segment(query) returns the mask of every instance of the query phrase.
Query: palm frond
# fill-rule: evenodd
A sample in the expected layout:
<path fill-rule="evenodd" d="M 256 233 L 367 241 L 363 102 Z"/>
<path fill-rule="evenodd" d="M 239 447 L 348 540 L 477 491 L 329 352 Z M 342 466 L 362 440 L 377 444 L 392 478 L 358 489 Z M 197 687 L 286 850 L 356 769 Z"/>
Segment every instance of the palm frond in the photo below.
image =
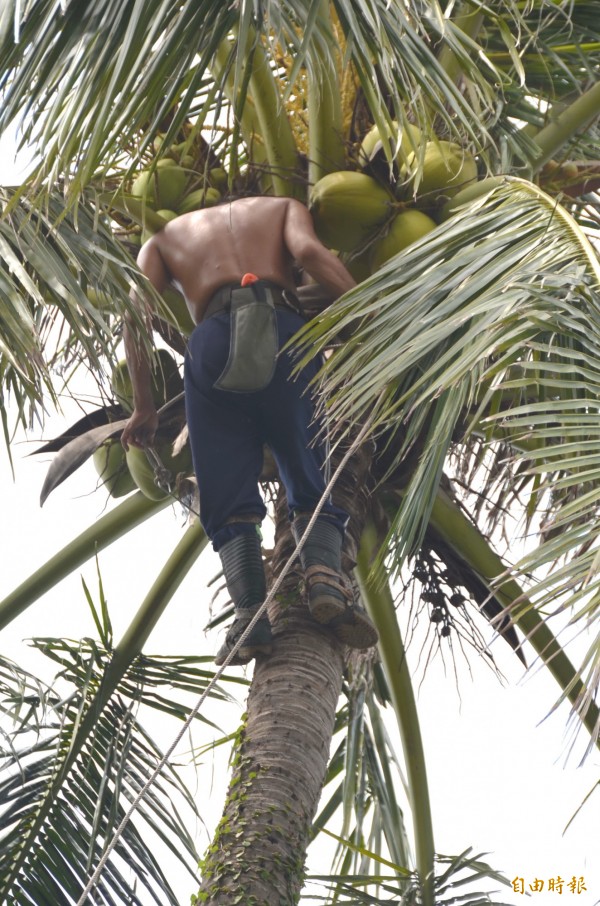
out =
<path fill-rule="evenodd" d="M 129 299 L 129 287 L 136 282 L 134 263 L 122 246 L 114 240 L 110 226 L 91 203 L 83 201 L 68 214 L 59 193 L 54 192 L 39 206 L 21 196 L 14 190 L 0 189 L 0 303 L 2 307 L 0 339 L 0 368 L 3 390 L 0 399 L 3 421 L 7 420 L 7 405 L 10 396 L 14 397 L 20 421 L 26 427 L 34 414 L 41 420 L 50 400 L 57 406 L 59 391 L 78 367 L 86 367 L 95 377 L 102 395 L 101 379 L 108 361 L 114 360 L 115 329 L 126 312 L 139 321 L 139 316 Z M 87 289 L 102 290 L 113 302 L 113 314 L 109 316 L 95 307 L 87 296 Z"/>
<path fill-rule="evenodd" d="M 67 711 L 55 725 L 59 730 L 52 742 L 52 752 L 40 769 L 42 780 L 38 779 L 36 760 L 31 790 L 26 789 L 26 801 L 31 805 L 15 842 L 7 843 L 0 858 L 5 860 L 5 870 L 0 872 L 4 886 L 0 891 L 6 893 L 24 871 L 27 880 L 33 883 L 36 877 L 27 875 L 29 848 L 36 849 L 41 835 L 45 839 L 47 826 L 54 821 L 57 799 L 64 795 L 63 790 L 70 789 L 71 778 L 81 772 L 81 762 L 95 745 L 99 731 L 110 737 L 111 722 L 109 718 L 105 730 L 102 725 L 113 706 L 115 695 L 126 695 L 133 687 L 127 684 L 128 671 L 139 656 L 149 635 L 167 604 L 207 542 L 198 522 L 189 527 L 157 578 L 141 606 L 140 610 L 115 648 L 109 647 L 103 650 L 96 643 L 41 640 L 41 646 L 64 666 L 60 678 L 69 680 L 76 689 L 70 699 L 76 702 L 73 713 Z M 95 622 L 105 643 L 110 643 L 112 633 L 100 584 L 101 603 L 99 609 L 92 607 Z M 139 662 L 130 703 L 125 705 L 122 720 L 126 722 L 126 715 L 141 697 L 139 680 L 143 677 L 145 664 Z M 11 814 L 4 824 L 11 828 L 10 839 L 14 841 L 15 824 L 20 820 L 23 804 L 17 804 L 14 818 Z M 146 703 L 168 712 L 168 703 L 161 697 L 143 696 Z M 85 886 L 85 877 L 77 870 L 70 872 L 81 893 Z M 205 681 L 196 673 L 196 679 L 206 687 L 211 677 L 204 673 Z M 177 716 L 187 716 L 180 707 L 173 712 Z M 61 723 L 68 728 L 66 740 L 62 734 Z M 129 732 L 126 738 L 126 751 L 130 744 Z M 149 776 L 147 771 L 138 773 L 138 777 Z M 10 800 L 18 801 L 18 791 Z M 108 812 L 114 817 L 116 806 Z M 43 752 L 47 748 L 43 739 Z M 78 801 L 74 793 L 73 804 Z"/>
<path fill-rule="evenodd" d="M 399 790 L 407 789 L 400 756 L 396 751 L 386 728 L 380 702 L 375 700 L 374 665 L 372 658 L 362 656 L 352 659 L 347 669 L 347 680 L 344 686 L 344 701 L 337 714 L 334 742 L 341 737 L 329 764 L 325 785 L 325 802 L 315 821 L 315 845 L 319 846 L 319 832 L 329 833 L 336 819 L 340 820 L 338 837 L 351 840 L 356 848 L 350 849 L 341 843 L 333 859 L 334 874 L 343 876 L 357 872 L 368 874 L 372 867 L 361 852 L 362 847 L 379 852 L 388 852 L 392 862 L 404 867 L 401 874 L 408 875 L 414 862 L 405 825 L 405 804 L 401 805 Z"/>
<path fill-rule="evenodd" d="M 309 876 L 308 880 L 327 886 L 332 898 L 307 892 L 301 902 L 330 902 L 355 906 L 414 906 L 424 901 L 422 886 L 417 873 L 409 873 L 405 879 L 398 881 L 398 875 L 406 874 L 400 866 L 395 866 L 374 852 L 363 849 L 362 855 L 371 861 L 376 868 L 374 874 L 354 873 Z M 508 880 L 482 860 L 481 855 L 473 856 L 470 849 L 455 857 L 436 855 L 435 903 L 441 906 L 510 906 L 489 892 L 490 881 L 496 885 L 509 886 Z M 356 849 L 352 842 L 340 838 L 340 843 L 351 849 Z M 483 890 L 472 889 L 481 885 L 485 886 Z M 388 872 L 390 868 L 395 869 L 396 875 Z"/>
<path fill-rule="evenodd" d="M 363 600 L 378 629 L 380 640 L 380 653 L 392 704 L 402 743 L 412 815 L 416 871 L 420 879 L 424 904 L 434 904 L 434 864 L 435 850 L 427 774 L 423 746 L 414 690 L 406 659 L 403 642 L 398 625 L 393 600 L 386 575 L 380 567 L 369 568 L 375 552 L 375 533 L 371 526 L 363 533 L 356 571 Z"/>
<path fill-rule="evenodd" d="M 574 222 L 549 198 L 522 181 L 510 180 L 486 199 L 457 214 L 403 253 L 388 261 L 379 271 L 338 302 L 317 322 L 308 327 L 303 340 L 320 348 L 330 344 L 339 330 L 355 333 L 322 369 L 328 421 L 336 430 L 370 416 L 372 434 L 403 437 L 396 445 L 395 468 L 414 444 L 421 453 L 394 526 L 398 565 L 420 545 L 426 526 L 450 444 L 473 432 L 500 429 L 502 441 L 515 444 L 542 421 L 547 427 L 541 446 L 552 435 L 555 446 L 557 419 L 566 440 L 576 411 L 585 409 L 587 420 L 596 418 L 588 403 L 590 386 L 598 383 L 594 363 L 598 358 L 598 287 L 600 266 L 592 248 Z M 524 397 L 531 386 L 536 399 L 533 403 Z M 582 357 L 588 363 L 584 381 L 581 376 Z M 507 411 L 507 390 L 512 394 Z"/>
<path fill-rule="evenodd" d="M 42 0 L 23 6 L 15 4 L 7 10 L 0 40 L 0 89 L 6 97 L 0 119 L 0 131 L 16 117 L 27 116 L 26 139 L 44 150 L 37 177 L 56 184 L 66 173 L 65 190 L 73 199 L 88 185 L 138 163 L 162 128 L 168 145 L 186 119 L 198 131 L 203 125 L 212 130 L 231 99 L 225 90 L 227 67 L 232 70 L 236 118 L 243 116 L 247 93 L 253 90 L 244 68 L 247 54 L 233 53 L 225 69 L 215 64 L 233 29 L 242 49 L 254 28 L 260 36 L 269 64 L 276 70 L 280 55 L 290 61 L 288 85 L 281 96 L 284 103 L 295 90 L 302 71 L 319 80 L 323 53 L 331 47 L 332 32 L 326 17 L 315 15 L 321 3 L 304 4 L 294 0 L 279 4 L 228 6 L 212 1 L 176 3 L 172 0 L 153 0 L 143 6 L 134 0 L 97 5 L 70 0 L 59 7 Z M 371 117 L 381 124 L 393 116 L 405 123 L 408 115 L 429 134 L 436 119 L 436 132 L 465 137 L 477 151 L 485 147 L 487 126 L 497 120 L 498 84 L 508 87 L 512 78 L 495 65 L 475 39 L 447 16 L 439 3 L 390 4 L 377 0 L 361 4 L 338 0 L 332 5 L 343 36 L 345 62 L 355 69 Z M 469 92 L 462 91 L 438 60 L 438 50 L 445 47 L 458 59 L 469 80 Z M 517 6 L 506 3 L 516 17 Z"/>
<path fill-rule="evenodd" d="M 600 54 L 600 31 L 592 2 L 575 2 L 567 7 L 538 0 L 525 7 L 521 4 L 503 3 L 500 9 L 489 10 L 486 22 L 486 52 L 493 64 L 509 75 L 520 76 L 526 87 L 532 111 L 534 103 L 541 98 L 550 103 L 576 95 L 586 86 L 595 81 Z M 546 111 L 541 107 L 537 107 L 537 116 L 543 119 Z"/>
<path fill-rule="evenodd" d="M 43 169 L 54 180 L 74 170 L 77 174 L 72 190 L 78 194 L 100 167 L 106 171 L 118 161 L 124 147 L 135 147 L 136 132 L 142 127 L 149 132 L 149 140 L 183 93 L 183 108 L 189 107 L 206 67 L 220 42 L 225 38 L 234 19 L 233 11 L 221 3 L 162 0 L 141 4 L 135 0 L 98 5 L 73 1 L 57 5 L 40 0 L 26 7 L 16 4 L 12 10 L 12 28 L 6 30 L 0 50 L 0 70 L 6 97 L 0 128 L 24 111 L 33 115 L 27 138 L 45 149 Z M 192 63 L 197 54 L 203 63 L 193 72 Z"/>
<path fill-rule="evenodd" d="M 40 638 L 34 644 L 59 665 L 60 695 L 3 658 L 0 667 L 5 702 L 10 702 L 13 725 L 3 757 L 4 778 L 0 783 L 0 871 L 2 898 L 17 904 L 75 902 L 129 805 L 163 754 L 139 718 L 140 707 L 156 709 L 181 720 L 190 712 L 180 694 L 201 694 L 210 677 L 199 658 L 140 657 L 102 711 L 94 714 L 93 729 L 76 757 L 72 757 L 75 740 L 110 664 L 112 652 L 89 639 L 78 642 Z M 188 870 L 192 886 L 199 855 L 186 827 L 201 816 L 174 766 L 170 766 L 145 798 L 135 818 L 129 822 L 97 885 L 96 894 L 105 902 L 143 903 L 135 886 L 143 887 L 155 903 L 177 904 L 178 900 L 152 851 L 157 840 Z M 46 815 L 30 839 L 41 809 Z M 227 697 L 222 687 L 212 690 L 222 700 Z"/>
<path fill-rule="evenodd" d="M 584 725 L 590 735 L 589 750 L 600 743 L 600 712 L 595 701 L 598 687 L 598 676 L 586 670 L 586 661 L 577 671 L 548 624 L 548 618 L 544 618 L 532 604 L 525 586 L 516 581 L 510 570 L 478 528 L 459 506 L 457 501 L 440 489 L 433 508 L 431 520 L 432 526 L 444 539 L 446 545 L 457 554 L 475 576 L 481 577 L 482 583 L 490 588 L 489 599 L 495 598 L 502 609 L 494 622 L 503 614 L 508 614 L 557 682 L 561 690 L 558 702 L 568 699 L 572 706 L 572 713 L 577 715 L 575 734 Z"/>
<path fill-rule="evenodd" d="M 541 525 L 541 543 L 520 559 L 509 575 L 519 578 L 527 595 L 521 611 L 533 605 L 541 615 L 568 611 L 573 621 L 590 624 L 599 617 L 600 581 L 596 524 L 600 491 L 600 463 L 596 455 L 599 428 L 600 350 L 599 262 L 591 246 L 567 214 L 525 183 L 508 184 L 489 200 L 462 211 L 359 286 L 307 330 L 306 337 L 326 346 L 340 328 L 357 331 L 326 363 L 323 372 L 328 421 L 338 431 L 369 416 L 377 439 L 395 453 L 392 470 L 410 453 L 414 467 L 404 480 L 401 502 L 392 529 L 392 553 L 397 570 L 419 548 L 432 515 L 442 471 L 451 450 L 455 459 L 472 456 L 472 437 L 482 439 L 493 461 L 493 525 L 502 527 L 506 507 L 520 495 L 526 528 Z M 583 684 L 592 700 L 598 683 L 598 649 L 594 641 L 573 681 Z M 586 701 L 578 701 L 578 711 L 586 712 Z M 494 595 L 503 578 L 497 573 Z"/>
<path fill-rule="evenodd" d="M 159 501 L 151 501 L 140 492 L 136 492 L 98 520 L 52 557 L 42 566 L 30 574 L 27 579 L 0 602 L 0 629 L 7 625 L 42 595 L 83 563 L 90 559 L 99 551 L 169 504 L 169 497 Z"/>

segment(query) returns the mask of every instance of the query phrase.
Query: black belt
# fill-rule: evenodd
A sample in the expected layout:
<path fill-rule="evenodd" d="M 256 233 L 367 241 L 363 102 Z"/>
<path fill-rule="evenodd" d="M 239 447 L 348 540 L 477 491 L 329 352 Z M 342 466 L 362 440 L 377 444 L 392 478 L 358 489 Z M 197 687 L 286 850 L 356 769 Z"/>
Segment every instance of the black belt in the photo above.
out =
<path fill-rule="evenodd" d="M 270 300 L 275 308 L 292 311 L 303 316 L 298 299 L 294 294 L 278 285 L 267 281 L 260 281 L 265 289 L 270 296 Z M 240 283 L 233 283 L 221 287 L 214 293 L 203 314 L 203 320 L 223 312 L 229 312 L 231 308 L 231 291 L 242 287 Z"/>

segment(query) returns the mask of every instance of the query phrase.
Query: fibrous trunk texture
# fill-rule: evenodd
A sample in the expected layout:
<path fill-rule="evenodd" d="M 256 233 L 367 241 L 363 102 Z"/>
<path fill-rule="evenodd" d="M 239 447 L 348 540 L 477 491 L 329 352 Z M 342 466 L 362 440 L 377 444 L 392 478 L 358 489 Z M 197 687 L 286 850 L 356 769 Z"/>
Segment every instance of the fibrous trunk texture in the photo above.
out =
<path fill-rule="evenodd" d="M 301 574 L 297 561 L 270 613 L 276 642 L 271 656 L 257 661 L 247 703 L 247 715 L 236 746 L 231 782 L 222 819 L 202 866 L 203 881 L 196 902 L 206 904 L 243 904 L 249 906 L 289 906 L 298 902 L 303 883 L 305 857 L 326 771 L 343 673 L 344 649 L 331 632 L 312 621 L 303 594 Z M 352 457 L 333 497 L 351 513 L 345 565 L 351 567 L 368 503 L 367 480 L 370 458 L 369 451 L 362 450 Z M 284 495 L 280 492 L 276 507 L 276 542 L 271 565 L 273 576 L 278 575 L 294 548 Z"/>

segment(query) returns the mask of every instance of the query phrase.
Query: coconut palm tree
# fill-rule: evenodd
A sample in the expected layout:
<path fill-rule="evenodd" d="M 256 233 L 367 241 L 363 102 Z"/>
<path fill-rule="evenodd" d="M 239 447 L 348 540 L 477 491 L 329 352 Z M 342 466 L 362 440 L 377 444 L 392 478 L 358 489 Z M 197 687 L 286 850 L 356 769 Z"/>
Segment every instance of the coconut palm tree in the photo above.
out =
<path fill-rule="evenodd" d="M 379 628 L 379 657 L 352 656 L 306 616 L 300 579 L 292 570 L 272 607 L 275 654 L 255 667 L 244 725 L 237 735 L 230 790 L 221 823 L 203 862 L 198 903 L 296 903 L 301 895 L 305 852 L 310 838 L 342 811 L 341 852 L 330 885 L 337 902 L 444 903 L 464 869 L 478 879 L 488 869 L 465 854 L 447 863 L 436 857 L 417 714 L 395 607 L 412 581 L 438 646 L 480 639 L 476 620 L 488 618 L 518 653 L 532 645 L 596 744 L 600 723 L 597 696 L 600 654 L 594 645 L 575 667 L 553 634 L 553 615 L 591 624 L 598 618 L 596 519 L 598 492 L 598 258 L 591 241 L 597 228 L 600 34 L 592 3 L 503 0 L 500 4 L 326 0 L 228 4 L 171 0 L 6 4 L 0 21 L 1 129 L 24 114 L 24 139 L 39 150 L 39 162 L 24 186 L 1 190 L 2 414 L 8 444 L 7 388 L 23 422 L 57 396 L 57 383 L 84 366 L 96 377 L 104 404 L 43 449 L 57 452 L 42 497 L 100 449 L 105 483 L 112 493 L 126 466 L 106 466 L 127 410 L 127 395 L 112 372 L 130 285 L 142 288 L 164 344 L 181 354 L 186 330 L 176 295 L 162 298 L 145 286 L 133 263 L 137 245 L 176 213 L 211 204 L 223 194 L 282 193 L 310 202 L 319 234 L 356 272 L 358 287 L 310 321 L 300 339 L 301 350 L 332 350 L 321 373 L 325 411 L 337 455 L 351 454 L 334 491 L 352 513 L 345 560 L 347 577 Z M 206 541 L 197 521 L 192 520 L 123 639 L 114 646 L 105 609 L 95 607 L 99 644 L 44 643 L 71 683 L 70 697 L 59 697 L 7 662 L 2 674 L 17 732 L 7 759 L 25 781 L 7 780 L 0 852 L 0 890 L 10 902 L 77 902 L 150 758 L 147 736 L 131 711 L 136 700 L 183 716 L 185 706 L 147 689 L 172 682 L 178 664 L 145 659 L 144 641 Z M 92 554 L 168 504 L 174 495 L 196 509 L 185 468 L 167 488 L 138 477 L 139 487 L 0 604 L 1 627 Z M 121 869 L 124 858 L 160 902 L 175 902 L 133 819 L 95 885 L 100 896 L 138 902 Z M 403 739 L 414 857 L 396 791 L 395 757 L 385 733 L 381 703 L 390 703 Z M 494 547 L 509 507 L 537 537 L 537 546 L 508 566 Z M 184 822 L 172 821 L 165 783 L 153 791 L 144 815 L 176 850 L 180 838 L 192 853 Z M 166 451 L 182 429 L 181 400 L 164 385 L 161 427 Z M 268 563 L 275 579 L 294 548 L 279 500 L 276 545 Z M 175 686 L 205 688 L 209 668 L 186 663 Z M 485 896 L 471 892 L 462 902 L 486 902 Z M 39 726 L 41 742 L 31 745 L 28 734 Z M 276 475 L 264 474 L 275 497 Z"/>

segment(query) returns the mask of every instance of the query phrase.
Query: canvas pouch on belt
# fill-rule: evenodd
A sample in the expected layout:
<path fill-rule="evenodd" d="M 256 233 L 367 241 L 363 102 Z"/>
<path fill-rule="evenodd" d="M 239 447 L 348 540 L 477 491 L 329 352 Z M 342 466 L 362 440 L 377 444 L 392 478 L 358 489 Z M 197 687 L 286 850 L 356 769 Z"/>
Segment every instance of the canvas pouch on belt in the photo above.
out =
<path fill-rule="evenodd" d="M 228 359 L 225 368 L 215 383 L 215 388 L 234 392 L 253 392 L 264 389 L 270 382 L 274 374 L 278 349 L 278 335 L 276 313 L 271 290 L 260 280 L 250 285 L 231 289 L 230 326 L 230 343 Z"/>

